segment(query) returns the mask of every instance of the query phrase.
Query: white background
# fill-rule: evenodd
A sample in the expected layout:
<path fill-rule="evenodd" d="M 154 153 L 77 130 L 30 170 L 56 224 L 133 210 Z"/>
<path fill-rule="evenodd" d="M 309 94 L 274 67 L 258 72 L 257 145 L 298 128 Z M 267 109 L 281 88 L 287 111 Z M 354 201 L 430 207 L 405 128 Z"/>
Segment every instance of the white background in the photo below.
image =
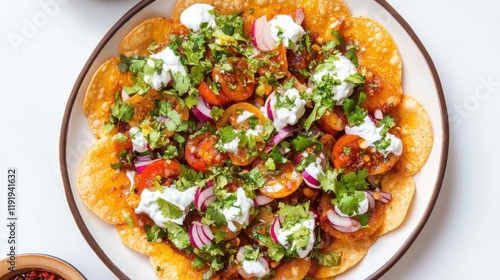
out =
<path fill-rule="evenodd" d="M 110 27 L 129 9 L 139 1 L 125 0 L 38 0 L 4 1 L 0 5 L 0 222 L 0 243 L 0 259 L 7 256 L 6 202 L 7 170 L 11 166 L 18 169 L 17 204 L 18 227 L 16 237 L 18 242 L 17 254 L 37 252 L 56 256 L 73 264 L 89 279 L 116 279 L 101 262 L 84 240 L 75 223 L 66 202 L 59 166 L 59 132 L 66 103 L 78 74 L 94 48 Z M 397 264 L 382 279 L 489 279 L 496 278 L 500 247 L 498 235 L 498 210 L 500 187 L 494 176 L 500 171 L 499 125 L 500 111 L 500 33 L 500 2 L 485 0 L 470 1 L 392 0 L 391 4 L 413 28 L 430 54 L 440 75 L 449 111 L 450 125 L 450 146 L 447 171 L 440 195 L 430 219 L 413 245 Z"/>

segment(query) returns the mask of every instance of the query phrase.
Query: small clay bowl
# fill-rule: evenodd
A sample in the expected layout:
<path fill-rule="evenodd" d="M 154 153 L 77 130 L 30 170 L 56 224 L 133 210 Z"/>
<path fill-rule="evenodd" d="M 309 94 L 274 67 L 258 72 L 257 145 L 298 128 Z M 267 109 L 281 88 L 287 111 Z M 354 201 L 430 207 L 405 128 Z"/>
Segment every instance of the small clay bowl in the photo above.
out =
<path fill-rule="evenodd" d="M 11 258 L 6 258 L 0 261 L 0 280 L 6 280 L 23 273 L 26 273 L 33 270 L 36 271 L 44 271 L 55 274 L 60 277 L 66 280 L 84 280 L 86 279 L 78 270 L 68 263 L 53 256 L 41 254 L 21 254 L 15 256 L 15 266 L 14 271 L 9 270 L 14 264 Z"/>

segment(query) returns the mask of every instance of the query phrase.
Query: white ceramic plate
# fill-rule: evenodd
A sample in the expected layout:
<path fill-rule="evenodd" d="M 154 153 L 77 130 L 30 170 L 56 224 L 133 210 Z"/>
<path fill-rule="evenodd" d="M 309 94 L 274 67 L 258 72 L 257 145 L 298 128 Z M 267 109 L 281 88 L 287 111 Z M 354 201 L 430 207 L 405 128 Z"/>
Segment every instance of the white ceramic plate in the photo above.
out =
<path fill-rule="evenodd" d="M 431 119 L 435 139 L 433 148 L 427 164 L 414 178 L 417 185 L 417 190 L 406 220 L 398 229 L 378 239 L 370 249 L 366 257 L 357 265 L 343 274 L 337 279 L 355 279 L 378 278 L 398 261 L 411 245 L 427 221 L 435 203 L 443 180 L 447 157 L 448 145 L 448 122 L 443 93 L 437 73 L 427 52 L 410 27 L 392 7 L 383 0 L 345 0 L 354 16 L 361 15 L 373 18 L 385 26 L 392 35 L 398 46 L 402 56 L 403 66 L 403 86 L 405 94 L 415 97 L 425 108 Z M 93 74 L 101 64 L 109 58 L 118 56 L 118 44 L 127 33 L 144 20 L 156 16 L 170 17 L 176 1 L 166 0 L 150 1 L 141 2 L 121 18 L 104 37 L 89 58 L 76 82 L 67 105 L 60 136 L 60 155 L 61 169 L 68 203 L 80 230 L 89 244 L 105 264 L 121 279 L 156 279 L 155 273 L 147 257 L 129 249 L 122 244 L 114 226 L 107 224 L 95 215 L 85 206 L 76 189 L 76 176 L 79 164 L 85 152 L 95 140 L 88 127 L 87 120 L 82 109 L 85 92 Z"/>

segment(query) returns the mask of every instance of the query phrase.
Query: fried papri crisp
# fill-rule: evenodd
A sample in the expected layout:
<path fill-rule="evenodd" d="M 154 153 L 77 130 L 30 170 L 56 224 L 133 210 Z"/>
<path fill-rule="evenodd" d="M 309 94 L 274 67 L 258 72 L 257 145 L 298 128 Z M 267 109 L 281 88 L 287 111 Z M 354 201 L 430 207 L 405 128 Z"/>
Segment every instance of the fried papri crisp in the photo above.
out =
<path fill-rule="evenodd" d="M 352 16 L 348 8 L 342 0 L 300 0 L 297 6 L 303 8 L 305 13 L 304 26 L 308 28 L 312 34 L 317 34 L 321 38 L 325 40 L 330 38 L 331 32 L 333 30 L 339 30 L 340 26 Z"/>
<path fill-rule="evenodd" d="M 103 63 L 95 73 L 91 81 L 87 90 L 83 106 L 84 113 L 87 116 L 90 129 L 96 138 L 100 138 L 106 135 L 105 127 L 105 123 L 110 121 L 110 109 L 115 103 L 115 92 L 121 92 L 124 85 L 132 85 L 131 76 L 129 72 L 123 73 L 119 70 L 117 66 L 120 62 L 120 58 L 112 58 Z"/>
<path fill-rule="evenodd" d="M 104 137 L 97 140 L 86 153 L 81 163 L 77 176 L 77 187 L 82 199 L 89 209 L 105 221 L 112 224 L 123 224 L 127 222 L 122 211 L 126 211 L 126 213 L 132 213 L 133 209 L 128 205 L 126 192 L 130 189 L 130 182 L 125 172 L 116 173 L 114 169 L 111 168 L 111 164 L 118 162 L 118 150 L 114 141 L 107 137 Z"/>
<path fill-rule="evenodd" d="M 147 241 L 146 234 L 142 228 L 135 226 L 132 228 L 127 224 L 123 224 L 118 226 L 117 224 L 116 229 L 121 238 L 123 244 L 132 249 L 140 253 L 148 256 L 153 249 L 155 243 Z"/>
<path fill-rule="evenodd" d="M 187 28 L 177 22 L 175 22 L 171 19 L 168 19 L 159 17 L 157 18 L 153 18 L 146 20 L 136 27 L 130 32 L 127 35 L 121 42 L 119 46 L 119 53 L 128 56 L 133 56 L 137 55 L 142 56 L 149 56 L 151 53 L 148 49 L 153 41 L 156 43 L 155 50 L 162 50 L 170 41 L 170 35 L 177 34 L 187 33 Z"/>
<path fill-rule="evenodd" d="M 341 31 L 348 41 L 355 43 L 358 47 L 357 54 L 360 66 L 374 70 L 379 75 L 389 80 L 398 91 L 402 92 L 402 63 L 400 54 L 397 46 L 389 32 L 379 23 L 370 18 L 362 17 L 351 17 L 345 24 Z"/>
<path fill-rule="evenodd" d="M 350 268 L 357 264 L 366 254 L 371 245 L 375 242 L 376 238 L 376 233 L 367 238 L 353 241 L 349 240 L 344 240 L 336 239 L 330 246 L 326 251 L 332 251 L 342 253 L 341 261 L 340 266 L 334 266 L 330 267 L 324 266 L 320 266 L 316 272 L 312 275 L 314 279 L 332 279 L 333 276 L 340 274 Z"/>
<path fill-rule="evenodd" d="M 382 187 L 382 191 L 390 193 L 392 197 L 391 201 L 385 205 L 385 217 L 381 227 L 379 229 L 378 234 L 382 235 L 395 229 L 404 221 L 413 198 L 416 188 L 416 184 L 411 176 L 407 176 L 396 171 L 392 170 L 385 174 L 381 182 Z"/>
<path fill-rule="evenodd" d="M 164 243 L 151 243 L 153 247 L 149 254 L 151 263 L 156 273 L 160 279 L 171 280 L 177 279 L 181 280 L 197 280 L 202 279 L 202 274 L 207 270 L 196 270 L 192 268 L 190 259 L 176 252 L 168 245 Z"/>
<path fill-rule="evenodd" d="M 419 172 L 426 162 L 431 152 L 434 141 L 432 127 L 429 117 L 421 104 L 412 97 L 405 94 L 401 103 L 397 108 L 397 112 L 398 124 L 401 128 L 400 136 L 403 143 L 403 151 L 401 156 L 395 167 L 400 173 L 408 176 L 412 176 Z"/>

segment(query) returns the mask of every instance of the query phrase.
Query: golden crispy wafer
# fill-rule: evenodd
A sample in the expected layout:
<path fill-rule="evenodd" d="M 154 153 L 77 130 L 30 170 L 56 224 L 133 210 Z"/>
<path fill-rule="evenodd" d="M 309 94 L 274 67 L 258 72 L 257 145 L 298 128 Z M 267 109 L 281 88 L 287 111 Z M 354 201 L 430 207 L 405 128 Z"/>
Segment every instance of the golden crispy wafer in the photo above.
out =
<path fill-rule="evenodd" d="M 400 92 L 402 91 L 402 64 L 400 54 L 396 44 L 387 30 L 379 23 L 370 18 L 362 17 L 351 17 L 346 23 L 341 31 L 348 41 L 354 42 L 358 47 L 357 53 L 360 66 L 372 69 L 379 75 L 389 80 L 396 89 Z"/>
<path fill-rule="evenodd" d="M 84 156 L 77 174 L 77 187 L 82 199 L 89 209 L 105 221 L 112 224 L 122 224 L 127 223 L 122 211 L 126 211 L 129 215 L 133 212 L 133 208 L 128 205 L 126 192 L 127 193 L 130 187 L 130 182 L 125 172 L 116 173 L 111 167 L 112 164 L 118 161 L 117 155 L 119 151 L 116 146 L 114 141 L 107 137 L 104 137 L 97 140 Z"/>
<path fill-rule="evenodd" d="M 132 228 L 127 224 L 123 224 L 118 226 L 117 224 L 116 229 L 121 238 L 123 244 L 132 249 L 140 253 L 148 256 L 153 249 L 155 243 L 147 241 L 146 234 L 141 227 L 136 226 Z"/>
<path fill-rule="evenodd" d="M 390 193 L 392 195 L 392 199 L 386 204 L 385 211 L 385 217 L 381 227 L 379 229 L 378 234 L 382 235 L 395 229 L 404 221 L 411 204 L 415 191 L 416 186 L 412 176 L 407 176 L 396 171 L 390 171 L 385 174 L 381 182 L 382 187 L 382 191 Z"/>
<path fill-rule="evenodd" d="M 112 58 L 101 65 L 94 75 L 88 87 L 83 106 L 84 113 L 87 116 L 90 129 L 96 138 L 100 138 L 107 134 L 105 130 L 105 123 L 109 121 L 110 117 L 110 109 L 115 102 L 115 96 L 116 92 L 121 92 L 124 85 L 132 85 L 130 78 L 131 76 L 129 72 L 125 73 L 121 73 L 117 66 L 120 62 L 120 58 Z"/>
<path fill-rule="evenodd" d="M 433 143 L 433 132 L 429 117 L 420 103 L 410 96 L 404 95 L 402 102 L 397 109 L 397 113 L 398 123 L 401 128 L 401 137 L 403 144 L 403 152 L 395 167 L 402 174 L 408 176 L 412 176 L 419 172 L 426 162 L 432 149 Z"/>
<path fill-rule="evenodd" d="M 136 55 L 143 56 L 151 55 L 151 51 L 147 49 L 153 41 L 157 43 L 157 50 L 162 50 L 170 41 L 170 36 L 174 34 L 179 34 L 187 31 L 187 28 L 177 22 L 175 22 L 171 19 L 168 19 L 159 17 L 157 18 L 148 19 L 132 30 L 121 42 L 119 46 L 119 53 L 128 56 L 132 56 Z"/>
<path fill-rule="evenodd" d="M 325 39 L 331 38 L 330 37 L 331 30 L 338 30 L 344 21 L 350 18 L 351 14 L 349 10 L 342 0 L 301 0 L 297 6 L 303 8 L 306 15 L 304 21 L 304 25 L 310 30 L 312 34 L 316 33 L 320 38 Z"/>
<path fill-rule="evenodd" d="M 156 273 L 160 279 L 168 279 L 172 280 L 176 279 L 183 280 L 197 280 L 202 279 L 202 274 L 207 270 L 194 270 L 191 265 L 191 260 L 184 256 L 176 252 L 168 245 L 164 243 L 152 243 L 154 248 L 149 252 L 150 260 Z"/>
<path fill-rule="evenodd" d="M 366 254 L 371 245 L 375 242 L 376 238 L 376 234 L 371 235 L 371 236 L 364 239 L 356 240 L 353 241 L 336 239 L 330 246 L 326 251 L 332 251 L 342 253 L 341 261 L 340 266 L 326 267 L 328 266 L 319 266 L 318 270 L 313 274 L 313 278 L 317 279 L 328 278 L 328 279 L 343 272 L 357 264 Z"/>

